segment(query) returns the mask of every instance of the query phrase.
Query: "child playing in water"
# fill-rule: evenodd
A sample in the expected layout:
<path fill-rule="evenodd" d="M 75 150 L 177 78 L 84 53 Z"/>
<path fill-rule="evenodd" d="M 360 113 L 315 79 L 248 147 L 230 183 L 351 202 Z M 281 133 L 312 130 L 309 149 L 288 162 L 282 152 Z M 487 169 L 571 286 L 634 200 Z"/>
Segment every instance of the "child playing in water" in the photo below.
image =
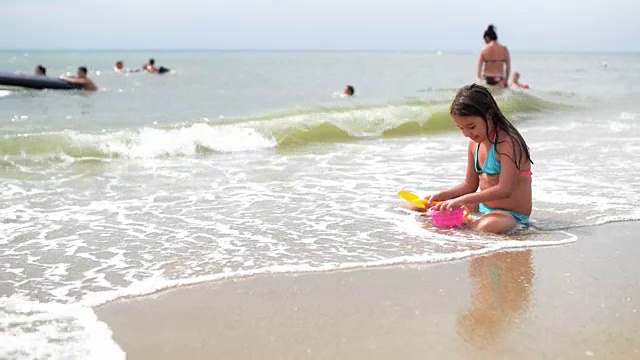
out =
<path fill-rule="evenodd" d="M 464 182 L 450 189 L 431 195 L 427 200 L 441 202 L 434 206 L 434 210 L 447 211 L 465 206 L 475 209 L 476 204 L 482 216 L 477 220 L 471 222 L 472 227 L 480 231 L 499 234 L 506 234 L 515 228 L 519 223 L 524 224 L 528 223 L 532 208 L 532 187 L 531 159 L 528 146 L 519 132 L 503 115 L 491 93 L 483 86 L 472 84 L 459 90 L 451 106 L 450 113 L 452 119 L 465 137 L 469 138 L 467 170 Z"/>
<path fill-rule="evenodd" d="M 525 89 L 529 89 L 529 85 L 524 84 L 520 84 L 519 80 L 520 78 L 520 74 L 519 72 L 515 72 L 513 75 L 512 80 L 512 85 L 513 87 Z"/>

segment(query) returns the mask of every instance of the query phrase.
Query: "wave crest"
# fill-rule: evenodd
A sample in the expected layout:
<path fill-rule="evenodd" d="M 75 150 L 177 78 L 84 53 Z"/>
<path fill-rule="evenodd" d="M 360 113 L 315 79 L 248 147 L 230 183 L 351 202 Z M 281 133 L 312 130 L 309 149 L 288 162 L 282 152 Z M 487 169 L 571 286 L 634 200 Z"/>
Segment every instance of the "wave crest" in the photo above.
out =
<path fill-rule="evenodd" d="M 74 158 L 109 158 L 113 157 L 146 158 L 173 156 L 192 156 L 203 153 L 248 151 L 282 147 L 293 147 L 311 143 L 330 143 L 356 141 L 365 138 L 414 136 L 455 131 L 455 127 L 449 119 L 448 103 L 428 103 L 411 100 L 404 104 L 369 107 L 364 106 L 347 108 L 326 108 L 294 112 L 286 114 L 275 114 L 232 121 L 205 121 L 162 128 L 127 129 L 94 133 L 82 133 L 68 130 L 60 132 L 48 133 L 6 135 L 0 142 L 0 155 L 7 157 L 53 156 L 65 155 Z M 508 116 L 544 110 L 557 109 L 562 106 L 541 99 L 529 94 L 514 92 L 498 97 L 499 106 Z"/>

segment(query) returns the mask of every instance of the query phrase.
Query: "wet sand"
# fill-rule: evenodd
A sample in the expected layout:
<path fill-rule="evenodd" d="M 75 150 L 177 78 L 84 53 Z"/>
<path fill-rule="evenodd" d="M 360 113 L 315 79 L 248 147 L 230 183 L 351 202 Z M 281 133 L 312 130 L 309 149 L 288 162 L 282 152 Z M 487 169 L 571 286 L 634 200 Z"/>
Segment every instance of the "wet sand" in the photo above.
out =
<path fill-rule="evenodd" d="M 575 230 L 580 238 L 576 243 L 561 246 L 498 253 L 445 264 L 397 267 L 296 275 L 267 275 L 250 278 L 209 283 L 165 291 L 152 295 L 118 301 L 96 308 L 97 315 L 111 327 L 116 342 L 128 353 L 128 359 L 586 359 L 640 359 L 640 238 L 640 223 L 620 223 Z"/>

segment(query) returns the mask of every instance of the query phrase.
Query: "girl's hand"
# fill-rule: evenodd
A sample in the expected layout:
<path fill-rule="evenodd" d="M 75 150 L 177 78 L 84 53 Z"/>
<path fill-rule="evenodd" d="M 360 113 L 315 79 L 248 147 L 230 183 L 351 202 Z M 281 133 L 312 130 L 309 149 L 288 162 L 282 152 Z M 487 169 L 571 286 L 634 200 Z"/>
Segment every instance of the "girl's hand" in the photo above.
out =
<path fill-rule="evenodd" d="M 427 207 L 431 207 L 436 205 L 429 205 L 432 204 L 434 202 L 440 202 L 446 200 L 447 200 L 445 196 L 444 197 L 442 192 L 425 197 L 424 199 L 425 201 L 425 205 L 427 205 Z"/>
<path fill-rule="evenodd" d="M 465 206 L 465 204 L 462 200 L 461 197 L 460 197 L 453 199 L 444 201 L 434 206 L 434 210 L 439 211 L 449 211 L 457 209 Z"/>

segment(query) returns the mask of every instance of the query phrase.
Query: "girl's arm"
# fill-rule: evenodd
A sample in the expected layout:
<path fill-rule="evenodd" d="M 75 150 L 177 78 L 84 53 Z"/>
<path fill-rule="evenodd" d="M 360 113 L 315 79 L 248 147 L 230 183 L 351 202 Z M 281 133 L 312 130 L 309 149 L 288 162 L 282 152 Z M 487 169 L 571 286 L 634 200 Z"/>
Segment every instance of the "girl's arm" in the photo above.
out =
<path fill-rule="evenodd" d="M 513 154 L 513 145 L 511 141 L 504 141 L 506 142 L 499 143 L 496 148 L 496 155 L 501 164 L 501 172 L 499 176 L 498 184 L 480 192 L 466 194 L 459 199 L 465 204 L 475 204 L 499 200 L 507 198 L 511 196 L 518 183 L 520 172 L 511 156 L 505 154 Z"/>
<path fill-rule="evenodd" d="M 475 171 L 475 160 L 474 155 L 475 149 L 474 142 L 470 141 L 468 149 L 468 160 L 466 174 L 464 182 L 452 188 L 433 195 L 429 199 L 432 201 L 443 201 L 459 197 L 468 194 L 476 192 L 479 185 L 479 178 Z"/>

